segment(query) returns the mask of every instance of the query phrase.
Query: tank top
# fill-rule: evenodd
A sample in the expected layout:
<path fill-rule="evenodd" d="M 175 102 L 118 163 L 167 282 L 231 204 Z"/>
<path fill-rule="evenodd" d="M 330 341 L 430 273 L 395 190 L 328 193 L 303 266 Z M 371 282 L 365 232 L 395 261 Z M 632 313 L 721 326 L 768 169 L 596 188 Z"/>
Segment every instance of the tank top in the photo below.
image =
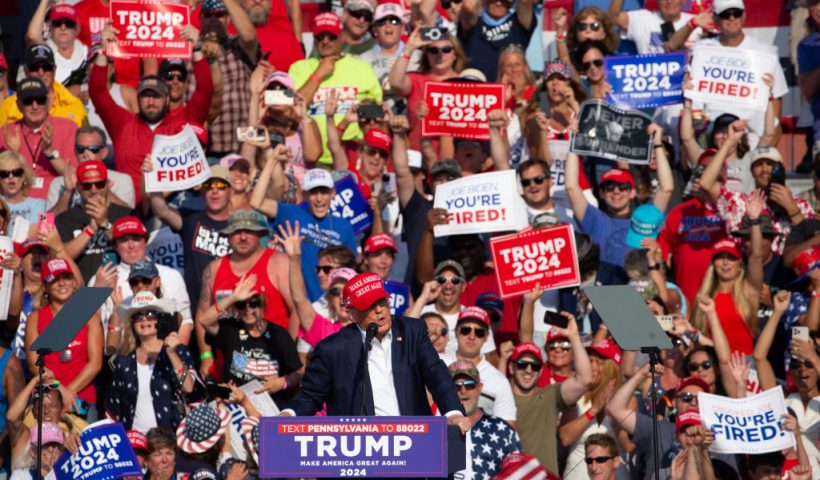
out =
<path fill-rule="evenodd" d="M 278 288 L 270 281 L 267 270 L 268 261 L 275 252 L 266 248 L 260 258 L 246 274 L 257 274 L 256 290 L 266 297 L 266 305 L 264 313 L 264 317 L 267 321 L 281 326 L 287 330 L 288 326 L 290 313 Z M 220 261 L 214 281 L 211 300 L 215 303 L 231 293 L 241 277 L 235 274 L 231 268 L 228 256 L 223 256 Z"/>
<path fill-rule="evenodd" d="M 70 384 L 88 363 L 88 326 L 87 322 L 63 352 L 57 352 L 46 355 L 45 362 L 45 367 L 51 370 L 57 379 L 64 385 Z M 50 305 L 37 310 L 38 324 L 38 336 L 50 324 L 54 317 L 52 309 Z M 79 398 L 92 404 L 96 403 L 96 392 L 93 382 L 76 393 Z"/>
<path fill-rule="evenodd" d="M 718 292 L 714 299 L 717 316 L 728 340 L 729 346 L 732 352 L 737 351 L 741 352 L 745 355 L 752 355 L 754 346 L 754 339 L 734 301 L 732 292 Z"/>

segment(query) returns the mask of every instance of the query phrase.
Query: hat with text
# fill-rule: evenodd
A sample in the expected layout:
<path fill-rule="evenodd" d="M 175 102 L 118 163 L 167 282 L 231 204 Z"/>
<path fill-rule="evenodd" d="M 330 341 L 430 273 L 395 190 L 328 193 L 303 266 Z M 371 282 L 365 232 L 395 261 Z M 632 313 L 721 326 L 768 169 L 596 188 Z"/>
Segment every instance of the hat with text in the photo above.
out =
<path fill-rule="evenodd" d="M 143 433 L 139 431 L 135 430 L 128 430 L 126 434 L 130 444 L 134 450 L 143 450 L 147 452 L 149 449 L 148 445 L 147 436 Z"/>
<path fill-rule="evenodd" d="M 364 245 L 364 253 L 367 254 L 373 253 L 385 249 L 390 249 L 394 254 L 399 252 L 398 251 L 395 244 L 395 241 L 391 235 L 383 233 L 378 233 L 370 236 L 366 241 Z"/>
<path fill-rule="evenodd" d="M 349 280 L 343 289 L 343 294 L 342 299 L 345 306 L 356 310 L 363 311 L 371 307 L 375 301 L 390 298 L 385 289 L 382 278 L 377 273 L 368 272 L 356 276 Z"/>
<path fill-rule="evenodd" d="M 764 146 L 759 146 L 752 151 L 750 165 L 754 165 L 755 162 L 762 159 L 768 159 L 778 163 L 783 164 L 783 159 L 781 154 L 775 146 L 766 145 Z"/>
<path fill-rule="evenodd" d="M 215 445 L 227 429 L 231 416 L 227 409 L 219 407 L 215 409 L 205 403 L 195 408 L 183 418 L 176 431 L 177 444 L 182 451 L 191 454 L 203 453 Z"/>
<path fill-rule="evenodd" d="M 73 271 L 67 260 L 62 258 L 54 258 L 43 264 L 41 271 L 41 278 L 44 284 L 48 285 L 57 279 L 60 275 L 65 274 L 73 275 Z"/>
<path fill-rule="evenodd" d="M 703 392 L 709 393 L 710 391 L 709 385 L 702 378 L 695 376 L 690 376 L 684 378 L 679 381 L 678 385 L 675 390 L 674 395 L 676 398 L 682 391 L 682 390 L 690 386 L 696 386 L 700 388 Z"/>
<path fill-rule="evenodd" d="M 719 15 L 725 11 L 729 9 L 734 8 L 745 10 L 745 6 L 743 0 L 713 0 L 713 10 L 716 15 Z"/>
<path fill-rule="evenodd" d="M 142 222 L 136 216 L 127 216 L 118 219 L 114 222 L 112 232 L 112 239 L 116 240 L 121 237 L 127 235 L 134 235 L 142 237 L 147 237 L 148 233 Z"/>
<path fill-rule="evenodd" d="M 571 75 L 570 72 L 569 67 L 567 63 L 557 59 L 545 64 L 543 75 L 544 79 L 548 79 L 554 75 L 559 75 L 565 79 L 569 79 Z"/>
<path fill-rule="evenodd" d="M 743 258 L 735 240 L 727 239 L 718 240 L 712 247 L 712 258 L 721 253 L 726 253 L 732 256 L 737 259 Z"/>
<path fill-rule="evenodd" d="M 269 232 L 267 225 L 262 224 L 258 215 L 254 210 L 248 208 L 235 210 L 229 214 L 227 226 L 220 231 L 221 234 L 226 235 L 231 235 L 237 232 L 243 231 L 260 232 Z"/>
<path fill-rule="evenodd" d="M 139 291 L 134 296 L 127 300 L 117 308 L 117 314 L 124 319 L 130 319 L 133 314 L 140 311 L 149 311 L 162 312 L 170 314 L 176 312 L 176 301 L 166 298 L 158 298 L 150 291 Z"/>
<path fill-rule="evenodd" d="M 305 172 L 302 181 L 302 190 L 308 192 L 316 188 L 320 188 L 335 189 L 335 184 L 332 175 L 328 170 L 320 168 L 314 168 Z"/>
<path fill-rule="evenodd" d="M 490 325 L 490 318 L 488 313 L 483 309 L 479 307 L 475 306 L 469 306 L 462 309 L 459 313 L 457 321 L 457 324 L 469 320 L 478 321 L 478 322 L 488 326 Z"/>
<path fill-rule="evenodd" d="M 547 334 L 546 343 L 548 344 L 556 340 L 566 340 L 569 338 L 561 330 L 555 327 L 551 327 Z"/>
<path fill-rule="evenodd" d="M 513 452 L 506 455 L 501 463 L 501 466 L 494 480 L 515 480 L 528 479 L 532 480 L 536 479 L 545 480 L 560 480 L 561 477 L 550 471 L 545 468 L 534 455 L 520 452 Z"/>
<path fill-rule="evenodd" d="M 330 33 L 338 37 L 342 30 L 341 20 L 335 13 L 329 12 L 319 13 L 314 19 L 313 32 L 314 37 L 315 37 L 323 33 Z"/>
<path fill-rule="evenodd" d="M 129 281 L 136 278 L 151 279 L 158 277 L 159 273 L 158 267 L 154 261 L 146 259 L 140 259 L 132 265 L 128 275 L 128 279 Z"/>
<path fill-rule="evenodd" d="M 331 271 L 328 276 L 328 285 L 331 286 L 335 283 L 339 281 L 346 283 L 351 279 L 357 275 L 356 271 L 350 268 L 346 267 L 339 267 L 332 270 Z"/>
<path fill-rule="evenodd" d="M 370 147 L 381 150 L 389 154 L 392 143 L 392 138 L 389 133 L 377 128 L 374 128 L 367 131 L 364 136 L 364 142 Z"/>
<path fill-rule="evenodd" d="M 595 342 L 586 349 L 597 354 L 607 359 L 613 360 L 616 364 L 620 365 L 622 358 L 622 352 L 619 346 L 614 342 L 607 339 L 603 339 Z"/>
<path fill-rule="evenodd" d="M 211 165 L 209 168 L 210 172 L 210 177 L 203 182 L 203 184 L 208 183 L 212 180 L 222 180 L 232 186 L 229 169 L 219 164 L 215 165 Z"/>
<path fill-rule="evenodd" d="M 169 72 L 174 71 L 182 72 L 183 74 L 187 75 L 187 65 L 185 60 L 177 58 L 166 58 L 160 63 L 159 70 L 160 75 L 163 75 Z"/>
<path fill-rule="evenodd" d="M 60 426 L 52 422 L 42 422 L 42 445 L 46 445 L 54 443 L 62 445 L 64 444 L 64 434 Z M 38 425 L 35 425 L 30 428 L 30 436 L 29 440 L 30 444 L 35 445 L 38 443 L 39 436 L 38 431 Z"/>
<path fill-rule="evenodd" d="M 22 103 L 29 99 L 38 98 L 42 99 L 48 97 L 48 90 L 44 82 L 40 78 L 32 77 L 28 77 L 19 82 L 18 83 L 17 94 L 18 98 Z"/>
<path fill-rule="evenodd" d="M 465 376 L 480 383 L 480 376 L 476 365 L 467 360 L 458 360 L 450 364 L 448 368 L 452 379 L 456 378 L 459 376 Z"/>
<path fill-rule="evenodd" d="M 54 67 L 55 63 L 53 50 L 46 44 L 33 44 L 25 52 L 23 64 L 29 68 L 37 64 L 45 64 Z"/>
<path fill-rule="evenodd" d="M 465 273 L 462 265 L 458 262 L 454 260 L 444 260 L 437 265 L 435 271 L 435 275 L 439 275 L 445 270 L 449 269 L 455 271 L 461 278 L 465 277 Z"/>
<path fill-rule="evenodd" d="M 629 171 L 618 168 L 612 168 L 602 174 L 599 184 L 602 186 L 607 183 L 628 184 L 633 188 L 635 188 L 635 183 L 634 178 Z"/>
<path fill-rule="evenodd" d="M 46 244 L 35 238 L 28 238 L 21 244 L 16 244 L 17 248 L 16 249 L 17 255 L 22 258 L 26 255 L 33 249 L 38 247 L 42 249 L 48 254 L 48 247 Z"/>
<path fill-rule="evenodd" d="M 141 78 L 137 86 L 137 92 L 138 96 L 150 91 L 160 96 L 164 96 L 168 95 L 168 88 L 166 82 L 162 80 L 159 76 L 153 75 L 146 75 Z"/>
<path fill-rule="evenodd" d="M 76 27 L 79 22 L 79 15 L 75 7 L 71 4 L 62 4 L 56 5 L 50 9 L 48 14 L 50 22 L 55 22 L 59 20 L 68 20 L 74 22 Z"/>
<path fill-rule="evenodd" d="M 440 174 L 444 173 L 454 178 L 460 178 L 462 175 L 461 167 L 457 161 L 453 159 L 442 159 L 433 163 L 430 168 L 430 178 L 433 179 Z"/>
<path fill-rule="evenodd" d="M 398 19 L 403 25 L 404 21 L 404 13 L 402 8 L 398 4 L 394 3 L 382 3 L 376 7 L 374 19 L 377 22 L 382 19 L 390 17 L 394 17 Z"/>
<path fill-rule="evenodd" d="M 542 353 L 540 348 L 532 342 L 522 342 L 515 347 L 509 361 L 515 361 L 525 354 L 530 354 L 540 361 L 543 361 Z"/>
<path fill-rule="evenodd" d="M 76 169 L 76 173 L 77 181 L 81 183 L 94 182 L 108 179 L 107 168 L 103 162 L 98 160 L 88 160 L 79 164 Z"/>
<path fill-rule="evenodd" d="M 688 409 L 681 413 L 676 416 L 675 425 L 677 433 L 689 426 L 702 424 L 699 413 L 698 409 Z"/>
<path fill-rule="evenodd" d="M 645 204 L 637 207 L 632 213 L 631 218 L 630 229 L 627 234 L 626 241 L 627 245 L 634 248 L 641 248 L 641 242 L 646 238 L 657 239 L 659 232 L 663 226 L 665 217 L 664 213 L 652 204 Z"/>

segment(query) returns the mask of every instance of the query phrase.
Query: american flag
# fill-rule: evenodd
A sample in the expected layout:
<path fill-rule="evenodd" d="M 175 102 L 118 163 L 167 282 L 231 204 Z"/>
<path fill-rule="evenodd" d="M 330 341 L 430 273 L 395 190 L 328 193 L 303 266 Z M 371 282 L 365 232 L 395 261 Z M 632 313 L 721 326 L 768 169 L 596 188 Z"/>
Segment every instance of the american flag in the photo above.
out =
<path fill-rule="evenodd" d="M 278 375 L 278 361 L 266 359 L 251 358 L 242 352 L 234 351 L 231 364 L 231 371 L 241 375 L 261 378 L 265 378 Z"/>
<path fill-rule="evenodd" d="M 521 451 L 519 438 L 517 432 L 513 429 L 503 420 L 497 417 L 491 416 L 485 414 L 471 429 L 469 433 L 471 438 L 471 449 L 469 453 L 472 468 L 473 480 L 490 480 L 496 476 L 500 469 L 502 461 L 509 453 Z"/>

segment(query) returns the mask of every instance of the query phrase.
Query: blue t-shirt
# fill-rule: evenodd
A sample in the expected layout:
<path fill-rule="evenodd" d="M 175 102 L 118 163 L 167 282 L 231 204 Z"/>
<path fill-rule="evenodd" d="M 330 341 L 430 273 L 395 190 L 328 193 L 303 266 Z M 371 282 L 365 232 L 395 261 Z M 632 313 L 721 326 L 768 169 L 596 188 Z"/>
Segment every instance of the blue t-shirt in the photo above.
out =
<path fill-rule="evenodd" d="M 797 49 L 798 68 L 801 73 L 809 73 L 820 67 L 820 32 L 816 31 L 811 33 L 800 42 Z M 820 93 L 816 93 L 809 101 L 814 118 L 814 123 L 813 127 L 815 139 L 820 139 Z"/>
<path fill-rule="evenodd" d="M 11 217 L 18 216 L 25 218 L 30 224 L 37 224 L 40 214 L 46 211 L 46 203 L 44 199 L 28 197 L 23 202 L 15 203 L 8 202 Z"/>
<path fill-rule="evenodd" d="M 626 237 L 632 221 L 628 218 L 612 218 L 597 208 L 588 204 L 581 225 L 581 230 L 589 235 L 594 243 L 598 243 L 600 250 L 600 262 L 597 279 L 605 285 L 625 283 L 623 268 L 626 254 L 634 248 L 626 245 Z"/>
<path fill-rule="evenodd" d="M 302 251 L 301 264 L 309 299 L 313 302 L 321 297 L 323 293 L 319 286 L 315 268 L 318 263 L 318 254 L 320 249 L 333 245 L 345 245 L 355 253 L 357 249 L 354 231 L 347 220 L 330 215 L 318 219 L 305 209 L 295 205 L 279 202 L 278 207 L 277 217 L 269 222 L 274 231 L 278 231 L 278 227 L 288 221 L 292 224 L 298 220 L 300 225 L 300 234 L 305 237 L 302 243 Z"/>

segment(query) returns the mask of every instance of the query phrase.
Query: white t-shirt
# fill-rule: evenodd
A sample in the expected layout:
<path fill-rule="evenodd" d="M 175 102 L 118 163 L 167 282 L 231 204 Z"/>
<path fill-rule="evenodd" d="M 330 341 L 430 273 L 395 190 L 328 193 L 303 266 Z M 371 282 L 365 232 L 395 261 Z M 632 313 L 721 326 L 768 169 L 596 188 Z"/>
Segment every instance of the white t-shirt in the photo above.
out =
<path fill-rule="evenodd" d="M 785 398 L 785 403 L 786 407 L 791 409 L 795 412 L 797 421 L 803 436 L 803 444 L 810 461 L 812 468 L 812 480 L 820 479 L 820 449 L 815 442 L 820 436 L 820 396 L 813 397 L 805 409 L 799 394 L 794 393 Z"/>
<path fill-rule="evenodd" d="M 45 41 L 53 51 L 56 67 L 55 76 L 55 80 L 61 83 L 65 82 L 74 70 L 80 67 L 88 54 L 88 48 L 79 41 L 75 39 L 71 58 L 64 58 L 60 53 L 55 43 L 50 39 Z"/>
<path fill-rule="evenodd" d="M 129 175 L 112 170 L 107 171 L 108 177 L 111 182 L 111 192 L 125 202 L 131 209 L 135 208 L 135 193 L 133 181 Z M 46 210 L 51 210 L 57 203 L 65 191 L 66 187 L 64 176 L 57 176 L 50 184 L 47 196 L 46 205 Z M 75 190 L 69 203 L 69 207 L 81 204 L 79 192 Z"/>
<path fill-rule="evenodd" d="M 477 367 L 483 388 L 479 400 L 479 407 L 487 414 L 501 418 L 508 421 L 516 421 L 517 411 L 510 384 L 506 377 L 496 368 L 486 360 L 483 354 Z M 442 361 L 444 361 L 448 366 L 457 360 L 455 353 L 444 353 L 439 355 Z"/>
<path fill-rule="evenodd" d="M 457 349 L 457 343 L 455 331 L 458 318 L 458 314 L 443 314 L 437 311 L 434 302 L 423 307 L 421 313 L 433 312 L 440 313 L 447 323 L 448 331 L 448 342 L 445 348 L 445 353 L 454 354 Z M 482 347 L 480 353 L 485 354 L 495 351 L 496 347 L 491 329 L 487 329 L 489 334 L 487 340 Z M 465 306 L 461 305 L 459 310 L 462 310 Z"/>
<path fill-rule="evenodd" d="M 156 417 L 152 399 L 150 385 L 152 376 L 155 366 L 153 363 L 146 365 L 137 362 L 138 389 L 136 407 L 132 428 L 135 430 L 145 433 L 152 428 L 157 427 Z"/>
<path fill-rule="evenodd" d="M 642 54 L 653 53 L 665 53 L 662 34 L 661 25 L 665 22 L 659 12 L 653 12 L 643 9 L 626 12 L 629 20 L 626 38 L 635 42 L 638 53 Z M 673 24 L 676 31 L 683 27 L 694 15 L 682 12 L 679 19 Z M 698 27 L 693 30 L 688 38 L 687 43 L 696 41 L 701 36 L 701 29 Z"/>

